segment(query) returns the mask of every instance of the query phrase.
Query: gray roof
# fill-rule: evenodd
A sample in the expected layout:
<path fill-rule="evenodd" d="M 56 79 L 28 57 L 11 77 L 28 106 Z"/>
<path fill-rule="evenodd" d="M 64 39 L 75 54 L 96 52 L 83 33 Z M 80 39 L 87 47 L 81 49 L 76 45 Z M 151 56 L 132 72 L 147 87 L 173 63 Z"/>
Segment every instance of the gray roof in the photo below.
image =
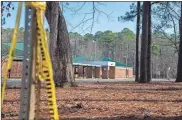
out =
<path fill-rule="evenodd" d="M 73 63 L 73 65 L 77 65 L 80 66 L 78 65 L 83 66 L 92 66 L 101 67 L 101 65 L 95 64 L 82 63 L 80 63 L 76 62 L 78 63 Z"/>
<path fill-rule="evenodd" d="M 90 66 L 100 66 L 98 67 L 104 66 L 108 66 L 108 61 L 83 61 L 81 62 L 73 63 L 73 65 L 77 65 Z"/>

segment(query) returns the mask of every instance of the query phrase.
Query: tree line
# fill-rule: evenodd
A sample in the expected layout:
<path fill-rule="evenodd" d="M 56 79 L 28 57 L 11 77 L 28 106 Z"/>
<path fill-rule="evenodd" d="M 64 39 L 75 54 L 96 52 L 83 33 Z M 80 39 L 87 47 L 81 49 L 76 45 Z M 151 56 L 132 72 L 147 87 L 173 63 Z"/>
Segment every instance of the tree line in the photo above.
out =
<path fill-rule="evenodd" d="M 136 61 L 135 60 L 136 56 L 135 54 L 136 48 L 135 44 L 136 34 L 128 28 L 124 28 L 121 32 L 113 32 L 109 30 L 105 31 L 98 31 L 94 34 L 87 33 L 84 35 L 82 35 L 76 32 L 69 32 L 69 38 L 71 46 L 72 56 L 72 58 L 76 57 L 81 56 L 85 57 L 88 60 L 99 60 L 99 57 L 104 56 L 123 63 L 126 64 L 126 60 L 127 60 L 127 64 L 128 66 L 132 66 L 135 68 Z M 153 34 L 152 41 L 152 49 L 151 66 L 151 70 L 152 78 L 165 78 L 169 77 L 174 78 L 176 77 L 177 57 L 177 53 L 175 53 L 175 49 L 173 47 L 169 46 L 163 46 L 171 43 L 166 39 L 162 39 L 158 38 L 155 34 Z M 7 28 L 9 29 L 2 29 L 2 41 L 5 42 L 10 42 L 11 40 L 12 29 Z M 20 28 L 18 34 L 18 41 L 23 41 L 24 29 L 25 28 Z M 3 49 L 5 50 L 2 49 L 2 53 L 6 54 L 6 56 L 8 52 L 8 48 Z M 47 30 L 47 32 L 48 37 L 50 33 Z M 169 66 L 170 67 L 170 71 L 168 71 Z M 140 55 L 140 51 L 139 49 L 139 53 Z M 134 74 L 137 75 L 137 73 Z"/>

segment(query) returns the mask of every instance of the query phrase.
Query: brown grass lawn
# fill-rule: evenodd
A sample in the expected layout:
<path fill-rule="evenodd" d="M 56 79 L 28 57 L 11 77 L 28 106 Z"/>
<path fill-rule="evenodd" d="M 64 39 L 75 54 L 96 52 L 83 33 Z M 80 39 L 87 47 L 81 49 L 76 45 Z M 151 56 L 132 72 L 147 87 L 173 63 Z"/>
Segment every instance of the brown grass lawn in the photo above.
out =
<path fill-rule="evenodd" d="M 144 119 L 151 120 L 182 120 L 182 83 L 166 82 L 154 82 L 145 84 L 141 84 L 132 82 L 122 82 L 118 83 L 79 83 L 77 88 L 56 88 L 57 100 L 60 118 L 76 120 L 83 120 L 87 119 L 94 120 L 140 120 Z M 19 94 L 20 89 L 6 89 L 5 101 L 3 107 L 2 112 L 5 116 L 4 120 L 5 119 L 18 119 L 19 102 L 20 92 Z M 49 118 L 48 107 L 46 99 L 45 89 L 41 89 L 41 118 Z"/>

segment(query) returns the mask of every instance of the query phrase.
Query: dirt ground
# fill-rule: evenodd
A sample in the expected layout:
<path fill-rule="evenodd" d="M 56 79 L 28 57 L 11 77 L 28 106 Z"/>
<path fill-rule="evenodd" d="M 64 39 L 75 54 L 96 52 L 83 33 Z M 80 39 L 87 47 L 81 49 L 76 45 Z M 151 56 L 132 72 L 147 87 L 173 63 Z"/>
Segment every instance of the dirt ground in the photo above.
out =
<path fill-rule="evenodd" d="M 182 83 L 166 82 L 154 82 L 145 84 L 141 84 L 132 82 L 122 82 L 118 83 L 79 83 L 77 88 L 56 88 L 57 103 L 59 111 L 59 115 L 61 119 L 82 120 L 144 120 L 142 119 L 149 120 L 182 120 Z M 4 116 L 3 120 L 8 119 L 18 119 L 18 117 L 20 90 L 19 88 L 13 89 L 6 89 L 5 101 L 2 110 Z M 48 108 L 47 101 L 47 97 L 45 91 L 45 89 L 41 89 L 41 109 L 40 116 L 44 119 L 49 118 Z"/>

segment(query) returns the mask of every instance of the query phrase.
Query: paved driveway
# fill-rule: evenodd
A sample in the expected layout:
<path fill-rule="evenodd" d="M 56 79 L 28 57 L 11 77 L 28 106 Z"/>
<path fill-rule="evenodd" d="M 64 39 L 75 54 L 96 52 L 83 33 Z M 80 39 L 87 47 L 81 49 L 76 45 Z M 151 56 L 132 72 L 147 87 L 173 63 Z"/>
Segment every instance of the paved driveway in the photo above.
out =
<path fill-rule="evenodd" d="M 123 79 L 76 79 L 77 84 L 78 83 L 82 83 L 87 82 L 85 83 L 99 82 L 131 82 L 129 81 L 134 82 L 134 78 L 127 78 L 129 79 L 125 78 L 121 78 Z M 21 84 L 21 79 L 11 79 L 7 81 L 7 84 Z M 163 79 L 153 79 L 151 80 L 155 82 L 160 81 L 158 82 L 167 81 L 175 81 L 175 79 L 169 79 L 171 80 Z"/>

